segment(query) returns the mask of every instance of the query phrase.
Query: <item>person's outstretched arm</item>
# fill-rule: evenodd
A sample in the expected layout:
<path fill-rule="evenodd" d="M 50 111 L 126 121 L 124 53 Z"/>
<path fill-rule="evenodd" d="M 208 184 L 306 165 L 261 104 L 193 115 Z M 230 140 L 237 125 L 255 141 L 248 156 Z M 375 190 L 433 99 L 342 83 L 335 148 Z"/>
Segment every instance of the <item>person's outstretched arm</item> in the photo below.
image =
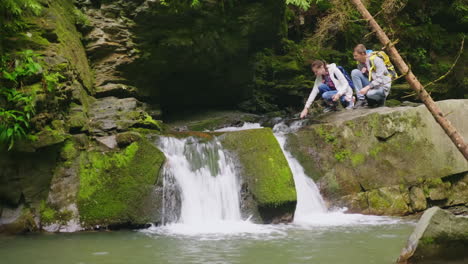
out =
<path fill-rule="evenodd" d="M 315 80 L 313 88 L 310 94 L 303 110 L 301 113 L 300 117 L 303 118 L 308 115 L 308 110 L 311 105 L 315 99 L 318 93 L 319 92 L 318 87 L 322 81 L 322 79 L 319 75 Z"/>

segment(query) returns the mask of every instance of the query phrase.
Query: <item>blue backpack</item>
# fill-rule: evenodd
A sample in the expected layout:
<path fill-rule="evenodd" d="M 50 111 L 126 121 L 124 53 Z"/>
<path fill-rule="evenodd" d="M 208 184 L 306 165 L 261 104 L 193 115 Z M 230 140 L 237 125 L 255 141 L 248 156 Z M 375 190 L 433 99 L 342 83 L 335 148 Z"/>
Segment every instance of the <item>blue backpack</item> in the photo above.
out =
<path fill-rule="evenodd" d="M 351 78 L 344 68 L 341 66 L 337 66 L 340 71 L 341 71 L 348 82 L 350 86 L 354 91 L 355 87 Z"/>

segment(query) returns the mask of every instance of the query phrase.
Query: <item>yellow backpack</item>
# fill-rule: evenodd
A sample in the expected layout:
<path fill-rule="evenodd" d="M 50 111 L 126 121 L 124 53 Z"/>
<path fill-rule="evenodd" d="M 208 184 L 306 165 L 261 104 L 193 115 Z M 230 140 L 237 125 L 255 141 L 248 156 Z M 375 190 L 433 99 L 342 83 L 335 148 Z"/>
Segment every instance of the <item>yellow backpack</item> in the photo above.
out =
<path fill-rule="evenodd" d="M 378 57 L 382 59 L 389 73 L 389 75 L 392 79 L 393 80 L 399 77 L 398 76 L 398 75 L 395 69 L 395 68 L 391 62 L 389 56 L 383 51 L 374 51 L 370 53 L 369 61 L 370 61 L 369 77 L 369 81 L 371 81 L 372 71 L 376 70 L 375 69 L 375 66 L 374 61 L 375 57 Z"/>

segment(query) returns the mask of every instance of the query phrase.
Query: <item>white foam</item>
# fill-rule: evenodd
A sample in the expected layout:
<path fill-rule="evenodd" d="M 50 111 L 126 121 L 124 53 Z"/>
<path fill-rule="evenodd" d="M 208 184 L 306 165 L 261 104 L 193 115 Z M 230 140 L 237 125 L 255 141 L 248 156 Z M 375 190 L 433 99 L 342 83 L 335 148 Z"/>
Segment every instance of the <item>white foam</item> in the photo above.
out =
<path fill-rule="evenodd" d="M 347 214 L 341 211 L 334 211 L 336 212 L 318 213 L 314 213 L 303 215 L 299 217 L 295 217 L 294 224 L 303 227 L 328 227 L 351 226 L 367 226 L 388 225 L 392 225 L 401 222 L 401 219 L 392 217 L 379 216 L 358 214 Z"/>
<path fill-rule="evenodd" d="M 268 234 L 276 230 L 267 225 L 254 224 L 248 221 L 219 221 L 217 222 L 212 222 L 204 224 L 184 224 L 176 223 L 170 224 L 160 227 L 154 227 L 149 229 L 151 230 L 161 232 L 168 234 L 198 235 L 201 234 L 214 234 L 227 235 L 243 233 L 254 234 Z"/>

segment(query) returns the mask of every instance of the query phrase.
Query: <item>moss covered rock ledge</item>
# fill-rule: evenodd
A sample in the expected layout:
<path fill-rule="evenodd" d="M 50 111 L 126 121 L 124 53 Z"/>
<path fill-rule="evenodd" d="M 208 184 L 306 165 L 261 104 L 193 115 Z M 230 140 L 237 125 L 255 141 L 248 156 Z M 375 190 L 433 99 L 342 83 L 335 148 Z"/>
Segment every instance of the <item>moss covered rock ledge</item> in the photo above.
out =
<path fill-rule="evenodd" d="M 79 174 L 80 184 L 77 202 L 81 221 L 86 227 L 100 225 L 106 226 L 111 225 L 118 225 L 130 223 L 132 225 L 141 225 L 156 220 L 151 218 L 152 212 L 147 212 L 143 202 L 155 187 L 159 172 L 165 158 L 162 152 L 145 139 L 141 138 L 118 152 L 103 153 L 99 151 L 83 152 L 80 156 L 80 170 Z"/>
<path fill-rule="evenodd" d="M 308 173 L 318 184 L 322 193 L 332 205 L 348 207 L 351 211 L 373 214 L 400 215 L 421 211 L 433 205 L 444 207 L 460 205 L 466 206 L 468 202 L 468 164 L 424 106 L 404 107 L 354 110 L 328 115 L 322 119 L 323 123 L 305 127 L 288 137 L 288 147 L 305 168 Z M 468 100 L 446 100 L 437 103 L 464 138 L 468 139 Z"/>
<path fill-rule="evenodd" d="M 262 222 L 287 222 L 291 220 L 296 204 L 296 192 L 292 173 L 279 145 L 270 128 L 263 128 L 224 133 L 220 138 L 224 147 L 233 154 L 238 160 L 240 174 L 243 181 L 242 192 L 243 199 L 242 204 L 243 210 L 245 214 L 253 215 L 255 220 Z"/>

